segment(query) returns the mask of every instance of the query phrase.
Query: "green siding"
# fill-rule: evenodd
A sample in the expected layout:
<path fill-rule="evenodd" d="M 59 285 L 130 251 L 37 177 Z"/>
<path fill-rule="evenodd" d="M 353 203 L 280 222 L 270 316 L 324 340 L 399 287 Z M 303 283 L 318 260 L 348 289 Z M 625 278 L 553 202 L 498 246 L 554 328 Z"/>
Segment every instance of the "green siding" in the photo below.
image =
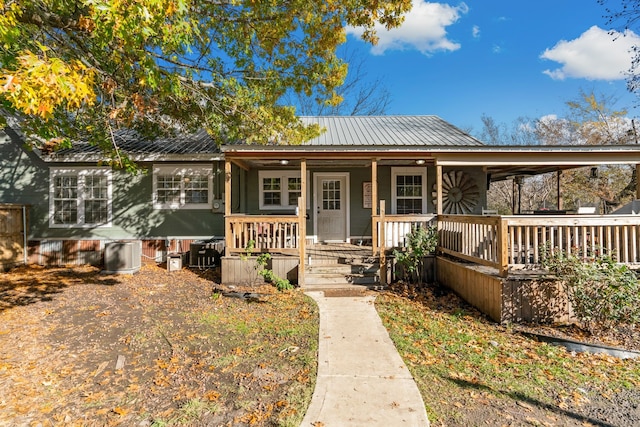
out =
<path fill-rule="evenodd" d="M 310 217 L 307 223 L 307 231 L 309 235 L 313 234 L 313 224 L 315 212 L 313 208 L 314 184 L 314 172 L 349 172 L 350 192 L 350 236 L 356 237 L 365 236 L 371 236 L 371 209 L 363 209 L 363 182 L 371 182 L 371 168 L 361 168 L 337 169 L 309 168 L 308 186 L 310 199 L 308 212 Z M 247 172 L 246 182 L 242 186 L 245 190 L 248 214 L 290 214 L 291 211 L 259 210 L 259 193 L 258 170 L 251 170 Z M 386 213 L 392 213 L 391 197 L 392 191 L 391 174 L 393 169 L 389 166 L 378 166 L 378 200 L 386 200 Z M 486 207 L 486 175 L 481 168 L 460 167 L 448 169 L 444 167 L 443 172 L 451 170 L 462 170 L 475 180 L 480 190 L 480 199 L 473 213 L 478 214 L 482 213 L 482 207 Z M 427 209 L 429 213 L 435 213 L 436 209 L 433 203 L 431 194 L 436 181 L 436 167 L 427 165 L 427 184 L 425 190 L 427 194 Z"/>
<path fill-rule="evenodd" d="M 49 208 L 49 168 L 56 166 L 84 166 L 80 164 L 49 164 L 44 162 L 34 153 L 24 149 L 18 136 L 10 131 L 0 133 L 0 203 L 30 204 L 30 213 L 29 238 L 34 239 L 112 239 L 183 237 L 203 237 L 224 236 L 224 219 L 222 213 L 214 213 L 209 210 L 162 210 L 152 209 L 152 178 L 150 173 L 146 174 L 132 175 L 122 171 L 113 171 L 113 216 L 112 227 L 95 228 L 50 228 L 48 216 Z M 95 164 L 84 164 L 88 167 L 95 167 Z M 150 164 L 144 166 L 151 168 Z"/>
<path fill-rule="evenodd" d="M 222 237 L 224 232 L 224 217 L 222 213 L 214 213 L 209 210 L 157 210 L 152 207 L 152 189 L 151 164 L 143 165 L 149 169 L 148 174 L 131 175 L 121 171 L 113 171 L 113 226 L 93 229 L 74 228 L 70 229 L 49 228 L 48 216 L 49 204 L 48 199 L 49 167 L 62 165 L 45 164 L 35 153 L 24 150 L 18 136 L 10 132 L 0 134 L 0 203 L 30 204 L 30 239 L 67 239 L 71 238 L 88 239 L 160 238 L 173 237 Z M 350 237 L 371 236 L 371 209 L 363 208 L 363 183 L 371 180 L 371 169 L 361 167 L 340 169 L 310 168 L 308 181 L 309 195 L 309 219 L 307 225 L 309 234 L 313 233 L 314 212 L 313 207 L 313 174 L 317 172 L 348 172 L 350 185 Z M 266 214 L 293 213 L 290 211 L 259 211 L 259 196 L 258 170 L 244 171 L 234 166 L 232 174 L 232 212 L 253 214 Z M 379 166 L 378 171 L 378 198 L 386 201 L 387 213 L 391 213 L 391 166 Z M 481 168 L 444 168 L 444 172 L 455 169 L 462 169 L 474 179 L 480 189 L 480 200 L 474 213 L 479 214 L 486 205 L 486 176 Z M 436 168 L 427 165 L 427 212 L 436 212 L 431 195 L 435 182 Z M 223 176 L 220 172 L 214 179 L 214 197 L 222 197 Z M 213 170 L 223 170 L 222 164 L 216 163 Z M 84 166 L 96 166 L 91 163 Z"/>
<path fill-rule="evenodd" d="M 46 164 L 38 158 L 36 154 L 23 148 L 19 136 L 10 130 L 0 132 L 0 203 L 12 203 L 29 205 L 30 224 L 29 236 L 33 237 L 35 230 L 40 228 L 48 213 L 48 169 Z"/>
<path fill-rule="evenodd" d="M 176 210 L 154 209 L 152 203 L 152 186 L 151 165 L 144 165 L 150 169 L 147 174 L 133 176 L 124 172 L 114 171 L 113 188 L 113 227 L 100 230 L 101 234 L 109 233 L 104 237 L 117 238 L 132 236 L 140 238 L 194 236 L 224 236 L 224 223 L 223 214 L 210 212 L 212 210 L 190 210 L 180 209 Z"/>

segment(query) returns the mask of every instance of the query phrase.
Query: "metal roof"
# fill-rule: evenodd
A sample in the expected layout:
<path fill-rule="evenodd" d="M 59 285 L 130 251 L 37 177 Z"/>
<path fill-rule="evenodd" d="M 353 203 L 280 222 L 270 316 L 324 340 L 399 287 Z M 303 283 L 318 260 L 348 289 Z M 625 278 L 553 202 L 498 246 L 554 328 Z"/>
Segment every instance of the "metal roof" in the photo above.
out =
<path fill-rule="evenodd" d="M 318 147 L 354 149 L 360 147 L 373 151 L 402 147 L 459 147 L 482 146 L 480 141 L 433 114 L 423 116 L 305 116 L 300 119 L 307 124 L 318 124 L 323 130 L 323 134 L 297 147 Z M 220 158 L 222 151 L 219 144 L 204 129 L 189 135 L 181 135 L 171 138 L 161 138 L 154 140 L 142 139 L 134 131 L 120 130 L 114 135 L 117 147 L 136 161 L 213 160 Z M 75 142 L 71 149 L 64 149 L 41 156 L 47 161 L 77 162 L 82 161 L 98 161 L 104 156 L 99 148 L 86 142 Z M 242 144 L 233 144 L 233 148 L 247 147 L 255 147 Z M 290 148 L 294 146 L 282 145 Z"/>
<path fill-rule="evenodd" d="M 150 140 L 141 138 L 136 132 L 129 130 L 119 130 L 114 136 L 117 147 L 135 160 L 157 159 L 158 160 L 186 159 L 203 160 L 219 157 L 221 152 L 218 143 L 203 129 L 189 135 L 180 135 L 173 137 Z M 59 150 L 47 155 L 42 156 L 51 161 L 66 160 L 84 161 L 103 157 L 100 147 L 85 142 L 74 142 L 72 148 Z"/>
<path fill-rule="evenodd" d="M 304 124 L 317 124 L 326 131 L 319 136 L 303 144 L 305 146 L 365 146 L 369 147 L 386 146 L 479 146 L 483 143 L 437 116 L 431 115 L 421 116 L 312 116 L 300 117 Z"/>

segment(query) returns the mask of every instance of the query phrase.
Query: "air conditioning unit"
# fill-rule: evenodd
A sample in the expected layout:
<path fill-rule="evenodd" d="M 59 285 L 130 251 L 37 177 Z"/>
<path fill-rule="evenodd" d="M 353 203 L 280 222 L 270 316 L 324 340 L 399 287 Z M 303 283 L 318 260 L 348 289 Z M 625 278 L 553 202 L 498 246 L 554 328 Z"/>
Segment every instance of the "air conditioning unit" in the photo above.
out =
<path fill-rule="evenodd" d="M 110 242 L 105 245 L 104 254 L 104 273 L 115 274 L 131 274 L 139 271 L 141 265 L 142 245 L 142 241 L 118 241 L 116 242 Z"/>
<path fill-rule="evenodd" d="M 201 240 L 191 243 L 190 248 L 190 254 L 189 259 L 190 267 L 209 268 L 219 265 L 221 256 L 224 251 L 224 240 L 211 240 L 203 241 Z"/>

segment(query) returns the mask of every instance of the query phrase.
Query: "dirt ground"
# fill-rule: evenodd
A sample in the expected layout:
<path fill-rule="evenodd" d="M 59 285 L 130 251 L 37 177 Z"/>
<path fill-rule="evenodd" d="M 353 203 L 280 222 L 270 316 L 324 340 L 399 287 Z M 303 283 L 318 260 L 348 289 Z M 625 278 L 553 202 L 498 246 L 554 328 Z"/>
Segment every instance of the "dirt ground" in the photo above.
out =
<path fill-rule="evenodd" d="M 46 269 L 39 267 L 20 268 L 0 275 L 0 426 L 98 425 L 155 426 L 181 425 L 214 426 L 298 426 L 313 391 L 315 379 L 318 315 L 316 306 L 299 291 L 281 295 L 269 286 L 248 289 L 255 293 L 250 298 L 222 296 L 215 291 L 245 291 L 221 286 L 214 270 L 169 272 L 161 266 L 147 265 L 136 275 L 103 275 L 94 267 Z M 507 426 L 640 426 L 640 388 L 603 393 L 586 385 L 579 390 L 580 399 L 566 399 L 564 406 L 551 406 L 508 393 L 483 390 L 461 378 L 450 378 L 429 385 L 433 401 L 442 417 L 431 425 L 442 426 L 502 425 Z M 542 328 L 531 326 L 528 330 L 640 349 L 640 335 L 636 329 L 588 337 L 575 328 Z M 434 295 L 429 310 L 463 306 L 463 302 L 450 295 Z M 494 324 L 489 328 L 505 328 Z"/>
<path fill-rule="evenodd" d="M 215 273 L 184 270 L 170 273 L 160 266 L 146 265 L 135 275 L 103 275 L 94 267 L 46 269 L 38 267 L 22 268 L 0 275 L 0 426 L 97 425 L 156 426 L 177 425 L 243 426 L 298 425 L 314 387 L 317 344 L 317 312 L 314 304 L 300 292 L 278 293 L 270 286 L 252 290 L 258 293 L 252 300 L 224 297 L 214 292 L 217 280 Z"/>

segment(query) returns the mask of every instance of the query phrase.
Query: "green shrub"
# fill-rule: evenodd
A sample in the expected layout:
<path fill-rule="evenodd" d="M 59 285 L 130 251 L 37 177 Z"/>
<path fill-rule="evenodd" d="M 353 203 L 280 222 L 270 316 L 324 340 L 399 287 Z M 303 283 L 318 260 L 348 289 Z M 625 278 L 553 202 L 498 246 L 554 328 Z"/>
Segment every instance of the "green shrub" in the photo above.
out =
<path fill-rule="evenodd" d="M 406 235 L 407 243 L 407 247 L 403 250 L 394 249 L 393 254 L 397 263 L 403 267 L 403 272 L 404 280 L 408 282 L 413 282 L 416 278 L 418 283 L 422 283 L 423 272 L 424 268 L 424 257 L 435 252 L 438 242 L 438 235 L 436 226 L 431 226 L 426 228 L 422 227 L 414 228 L 411 232 Z"/>
<path fill-rule="evenodd" d="M 577 254 L 567 254 L 561 251 L 551 252 L 546 250 L 542 265 L 562 280 L 578 321 L 587 329 L 592 330 L 597 327 L 608 328 L 620 322 L 632 324 L 640 323 L 640 284 L 634 271 L 630 270 L 626 265 L 618 263 L 609 255 L 597 255 L 585 260 Z"/>
<path fill-rule="evenodd" d="M 262 276 L 267 282 L 271 283 L 275 286 L 278 291 L 283 291 L 290 290 L 294 288 L 292 284 L 287 279 L 283 279 L 276 275 L 271 269 L 267 269 L 266 267 L 272 256 L 268 253 L 263 253 L 257 257 L 256 261 L 259 268 L 258 274 Z"/>

